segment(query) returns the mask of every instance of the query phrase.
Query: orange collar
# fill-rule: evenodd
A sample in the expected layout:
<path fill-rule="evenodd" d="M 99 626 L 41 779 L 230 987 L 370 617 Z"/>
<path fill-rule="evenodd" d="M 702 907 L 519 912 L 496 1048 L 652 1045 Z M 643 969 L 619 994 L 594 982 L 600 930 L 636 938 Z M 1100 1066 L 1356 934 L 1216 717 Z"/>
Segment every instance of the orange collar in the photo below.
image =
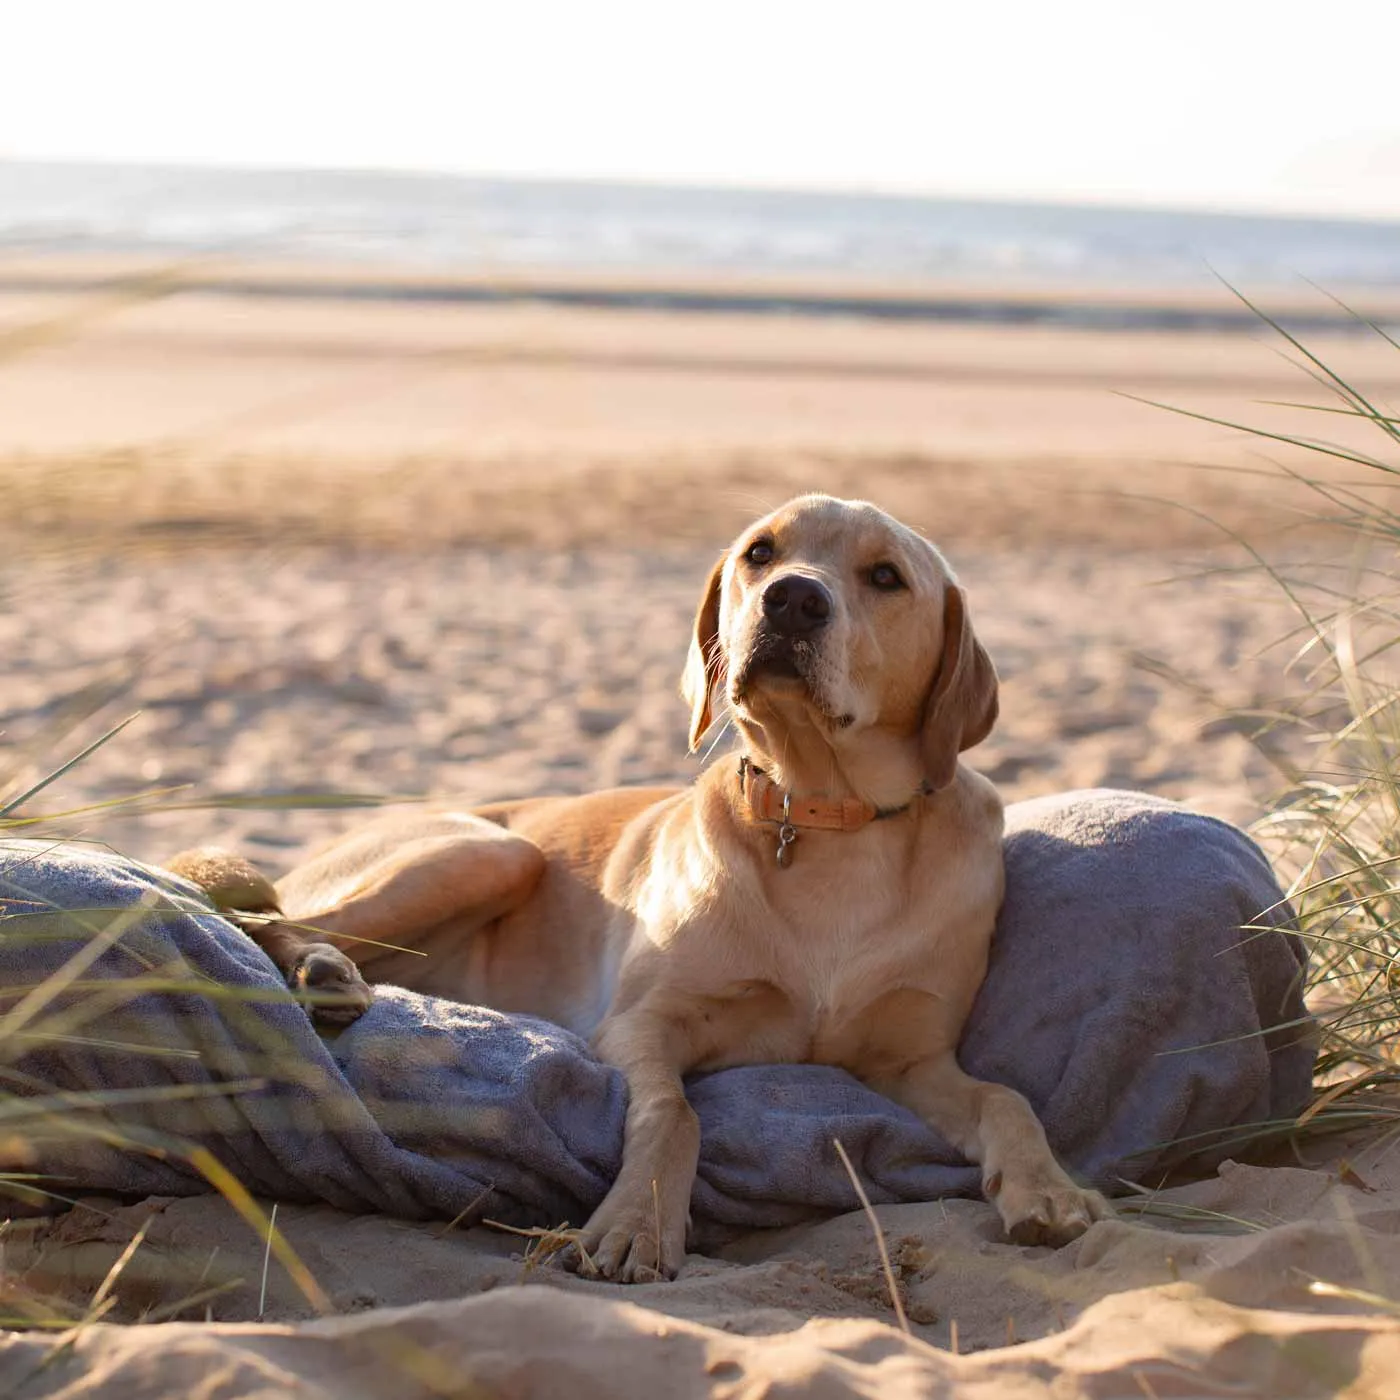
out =
<path fill-rule="evenodd" d="M 796 798 L 784 793 L 762 770 L 757 768 L 746 758 L 741 758 L 739 772 L 741 791 L 752 815 L 759 821 L 783 823 L 794 827 L 834 831 L 855 831 L 874 821 L 879 811 L 873 804 L 860 799 Z"/>
<path fill-rule="evenodd" d="M 928 791 L 924 787 L 908 802 L 897 808 L 882 809 L 863 799 L 798 798 L 784 792 L 746 757 L 740 757 L 738 774 L 741 794 L 755 820 L 779 824 L 777 857 L 778 865 L 785 867 L 791 863 L 793 846 L 799 829 L 854 832 L 874 821 L 889 818 L 908 810 L 916 798 Z"/>

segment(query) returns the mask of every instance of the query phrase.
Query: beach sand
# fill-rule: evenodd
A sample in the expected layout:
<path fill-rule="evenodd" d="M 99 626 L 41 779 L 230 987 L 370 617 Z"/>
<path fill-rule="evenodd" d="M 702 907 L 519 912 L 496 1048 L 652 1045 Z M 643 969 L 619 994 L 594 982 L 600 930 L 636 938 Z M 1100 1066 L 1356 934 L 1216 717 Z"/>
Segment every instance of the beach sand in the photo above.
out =
<path fill-rule="evenodd" d="M 1298 519 L 1308 496 L 1280 479 L 1255 438 L 1126 398 L 1160 400 L 1215 418 L 1300 429 L 1272 400 L 1327 401 L 1268 337 L 641 310 L 579 310 L 525 300 L 493 305 L 98 294 L 73 287 L 60 266 L 49 289 L 0 292 L 1 645 L 6 656 L 0 770 L 16 784 L 133 713 L 132 723 L 34 804 L 54 812 L 179 789 L 67 822 L 149 861 L 206 840 L 243 848 L 276 873 L 358 818 L 340 806 L 288 809 L 267 794 L 490 798 L 693 776 L 676 686 L 699 590 L 715 554 L 746 520 L 804 489 L 870 497 L 926 531 L 954 564 L 1003 679 L 1002 720 L 971 759 L 1010 799 L 1096 784 L 1149 789 L 1244 823 L 1286 782 L 1242 718 L 1289 704 L 1306 682 L 1289 667 L 1297 618 L 1233 533 L 1285 564 L 1317 563 L 1333 545 Z M 1307 1294 L 1307 1276 L 1400 1294 L 1391 1258 L 1400 1191 L 1393 1152 L 1358 1144 L 1291 1168 L 1234 1167 L 1170 1195 L 1181 1221 L 1103 1225 L 1059 1253 L 999 1244 L 990 1207 L 967 1201 L 879 1209 L 918 1338 L 899 1340 L 864 1217 L 750 1239 L 715 1260 L 691 1257 L 678 1284 L 619 1290 L 535 1272 L 557 1288 L 518 1290 L 520 1240 L 284 1206 L 279 1219 L 343 1311 L 489 1293 L 487 1297 L 297 1329 L 147 1332 L 139 1356 L 115 1330 L 95 1329 L 74 1350 L 92 1375 L 134 1386 L 140 1367 L 171 1389 L 194 1350 L 234 1376 L 282 1365 L 313 1393 L 351 1394 L 347 1357 L 409 1339 L 513 1394 L 557 1394 L 561 1374 L 619 1393 L 757 1394 L 760 1381 L 832 1394 L 952 1393 L 1181 1394 L 1193 1367 L 1248 1394 L 1361 1393 L 1396 1358 L 1394 1329 L 1361 1305 Z M 95 1286 L 139 1221 L 150 1216 L 154 1280 L 132 1272 L 118 1316 L 175 1299 L 181 1258 L 246 1281 L 210 1305 L 216 1319 L 252 1320 L 262 1245 L 220 1205 L 183 1202 L 121 1208 L 98 1230 L 76 1217 L 9 1236 L 8 1266 L 69 1297 Z M 1400 355 L 1352 336 L 1308 342 L 1392 404 L 1400 398 Z M 308 1317 L 307 1307 L 275 1267 L 264 1321 Z M 262 795 L 263 805 L 212 806 L 225 794 Z M 43 1342 L 0 1355 L 27 1365 Z"/>

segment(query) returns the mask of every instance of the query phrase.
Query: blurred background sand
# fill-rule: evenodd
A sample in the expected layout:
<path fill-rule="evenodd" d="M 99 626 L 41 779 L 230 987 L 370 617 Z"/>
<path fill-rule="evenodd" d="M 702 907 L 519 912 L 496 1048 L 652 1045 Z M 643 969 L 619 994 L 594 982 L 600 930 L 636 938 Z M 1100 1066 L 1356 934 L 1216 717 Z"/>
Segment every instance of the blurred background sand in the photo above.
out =
<path fill-rule="evenodd" d="M 1286 673 L 1295 618 L 1231 532 L 1284 562 L 1304 548 L 1285 481 L 1256 437 L 1137 401 L 1151 399 L 1210 417 L 1299 431 L 1269 400 L 1323 400 L 1267 328 L 1177 330 L 915 321 L 856 315 L 560 306 L 558 288 L 600 286 L 576 275 L 517 274 L 503 305 L 313 296 L 315 272 L 280 269 L 277 296 L 211 293 L 207 268 L 133 260 L 0 260 L 0 321 L 0 477 L 6 492 L 3 638 L 8 661 L 0 754 L 10 763 L 105 685 L 113 697 L 67 744 L 139 710 L 131 726 L 48 794 L 53 809 L 178 786 L 191 803 L 226 794 L 442 794 L 466 800 L 692 776 L 676 685 L 696 598 L 711 559 L 747 520 L 805 489 L 868 497 L 927 532 L 958 569 L 1005 683 L 1002 722 L 973 759 L 1012 798 L 1084 785 L 1140 786 L 1246 821 L 1283 781 L 1232 710 L 1269 710 L 1300 684 Z M 280 867 L 354 814 L 274 809 L 102 813 L 83 828 L 151 859 L 196 841 L 227 840 Z M 1314 334 L 1308 344 L 1383 397 L 1400 387 L 1400 360 L 1382 343 L 1339 332 Z M 1136 294 L 1134 305 L 1239 314 L 1225 288 Z M 1113 304 L 1102 289 L 1039 287 L 1014 294 L 1043 307 Z M 1274 295 L 1285 311 L 1336 312 L 1294 290 Z M 815 296 L 869 296 L 869 285 L 825 279 Z M 381 286 L 383 269 L 339 269 L 342 283 Z M 771 296 L 773 283 L 750 278 L 745 295 Z"/>

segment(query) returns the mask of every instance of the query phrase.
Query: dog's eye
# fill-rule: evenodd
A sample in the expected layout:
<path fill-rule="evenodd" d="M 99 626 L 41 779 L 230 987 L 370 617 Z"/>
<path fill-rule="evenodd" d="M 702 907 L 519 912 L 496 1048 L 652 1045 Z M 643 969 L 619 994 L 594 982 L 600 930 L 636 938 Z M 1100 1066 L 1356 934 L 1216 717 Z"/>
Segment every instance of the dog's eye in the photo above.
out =
<path fill-rule="evenodd" d="M 870 582 L 876 588 L 882 591 L 895 591 L 905 587 L 904 580 L 896 568 L 888 563 L 881 563 L 872 568 L 869 575 Z"/>
<path fill-rule="evenodd" d="M 744 556 L 749 563 L 756 566 L 762 566 L 771 562 L 774 556 L 774 549 L 771 541 L 764 539 L 760 539 L 751 544 Z"/>

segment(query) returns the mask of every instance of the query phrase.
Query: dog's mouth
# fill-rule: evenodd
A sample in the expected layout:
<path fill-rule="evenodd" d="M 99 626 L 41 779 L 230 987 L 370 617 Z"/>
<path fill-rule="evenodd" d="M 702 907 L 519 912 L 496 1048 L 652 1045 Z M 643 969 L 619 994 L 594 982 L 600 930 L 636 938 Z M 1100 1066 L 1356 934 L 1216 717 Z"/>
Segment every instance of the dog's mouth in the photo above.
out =
<path fill-rule="evenodd" d="M 756 658 L 749 668 L 748 675 L 752 678 L 805 681 L 806 677 L 796 658 L 791 653 L 774 653 L 767 656 Z"/>
<path fill-rule="evenodd" d="M 816 662 L 814 648 L 803 643 L 759 634 L 743 665 L 739 668 L 734 689 L 734 699 L 741 700 L 753 689 L 773 690 L 783 692 L 800 690 L 814 696 L 811 672 Z"/>

